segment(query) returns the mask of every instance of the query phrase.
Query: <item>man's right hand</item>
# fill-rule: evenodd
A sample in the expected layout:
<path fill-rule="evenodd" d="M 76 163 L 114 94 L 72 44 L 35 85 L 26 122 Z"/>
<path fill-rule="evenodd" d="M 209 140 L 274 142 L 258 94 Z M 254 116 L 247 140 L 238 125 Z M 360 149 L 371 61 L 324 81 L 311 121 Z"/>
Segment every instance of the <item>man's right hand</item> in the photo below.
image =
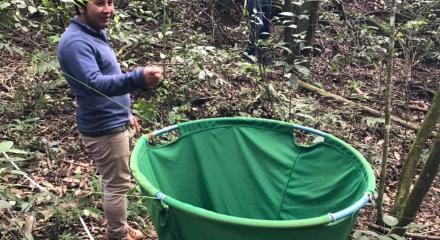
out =
<path fill-rule="evenodd" d="M 143 68 L 144 80 L 145 82 L 148 87 L 157 87 L 160 83 L 163 76 L 163 68 L 155 65 L 151 65 L 153 66 L 148 66 Z"/>

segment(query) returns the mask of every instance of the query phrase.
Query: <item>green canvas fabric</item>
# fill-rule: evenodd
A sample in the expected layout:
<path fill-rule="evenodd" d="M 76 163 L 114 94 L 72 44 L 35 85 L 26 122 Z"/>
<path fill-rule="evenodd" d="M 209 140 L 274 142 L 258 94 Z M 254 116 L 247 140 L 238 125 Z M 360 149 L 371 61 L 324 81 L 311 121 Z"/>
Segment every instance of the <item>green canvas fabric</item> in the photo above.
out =
<path fill-rule="evenodd" d="M 329 134 L 322 143 L 306 147 L 297 144 L 294 138 L 291 124 L 277 121 L 247 118 L 221 118 L 195 121 L 180 124 L 178 128 L 179 138 L 175 141 L 161 146 L 149 146 L 145 136 L 139 139 L 132 154 L 131 165 L 134 176 L 145 195 L 152 196 L 160 190 L 167 196 L 162 202 L 155 200 L 146 200 L 149 213 L 158 231 L 160 240 L 245 239 L 275 239 L 279 240 L 290 239 L 347 239 L 355 217 L 345 219 L 336 223 L 329 223 L 326 214 L 347 208 L 361 198 L 365 192 L 374 191 L 374 178 L 369 167 L 361 156 L 352 148 Z"/>

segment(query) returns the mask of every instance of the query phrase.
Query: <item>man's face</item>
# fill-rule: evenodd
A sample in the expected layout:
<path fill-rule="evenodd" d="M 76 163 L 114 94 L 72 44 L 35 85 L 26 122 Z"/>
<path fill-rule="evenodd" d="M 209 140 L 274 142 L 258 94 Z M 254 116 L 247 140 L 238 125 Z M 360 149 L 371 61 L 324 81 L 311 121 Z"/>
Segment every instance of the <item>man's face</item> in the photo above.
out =
<path fill-rule="evenodd" d="M 113 0 L 88 0 L 86 7 L 87 10 L 81 9 L 81 17 L 86 21 L 88 25 L 96 29 L 103 29 L 108 27 L 110 23 L 114 11 L 114 7 Z"/>

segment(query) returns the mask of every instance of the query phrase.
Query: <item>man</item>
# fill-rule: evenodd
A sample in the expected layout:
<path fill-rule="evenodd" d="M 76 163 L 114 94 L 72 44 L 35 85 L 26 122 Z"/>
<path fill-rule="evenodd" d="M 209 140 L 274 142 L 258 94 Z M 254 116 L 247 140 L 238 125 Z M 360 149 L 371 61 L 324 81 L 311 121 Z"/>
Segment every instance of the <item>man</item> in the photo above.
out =
<path fill-rule="evenodd" d="M 109 26 L 114 10 L 113 0 L 76 0 L 76 15 L 62 36 L 57 49 L 58 60 L 64 75 L 76 97 L 77 104 L 76 119 L 80 137 L 87 151 L 91 153 L 101 177 L 102 190 L 104 194 L 102 200 L 105 217 L 107 221 L 107 239 L 140 239 L 144 237 L 141 232 L 132 228 L 127 225 L 127 199 L 125 195 L 129 191 L 130 175 L 128 162 L 129 158 L 129 140 L 127 130 L 128 125 L 139 134 L 139 126 L 135 117 L 130 114 L 130 99 L 129 92 L 147 87 L 158 87 L 164 70 L 157 66 L 138 68 L 132 72 L 122 73 L 116 59 L 114 52 L 108 44 L 104 30 Z"/>
<path fill-rule="evenodd" d="M 267 40 L 270 36 L 270 20 L 272 16 L 272 0 L 247 0 L 245 4 L 246 6 L 246 10 L 250 19 L 251 27 L 250 38 L 243 56 L 245 60 L 252 62 L 256 54 L 256 47 L 258 40 Z"/>

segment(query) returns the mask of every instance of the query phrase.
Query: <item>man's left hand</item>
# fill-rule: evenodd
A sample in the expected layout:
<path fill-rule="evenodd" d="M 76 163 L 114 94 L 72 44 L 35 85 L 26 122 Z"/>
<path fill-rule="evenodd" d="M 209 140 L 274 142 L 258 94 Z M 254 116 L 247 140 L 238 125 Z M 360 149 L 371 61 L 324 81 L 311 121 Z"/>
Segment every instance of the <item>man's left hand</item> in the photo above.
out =
<path fill-rule="evenodd" d="M 130 127 L 133 129 L 135 134 L 139 134 L 140 132 L 140 127 L 138 123 L 137 118 L 132 115 L 130 115 L 129 122 Z"/>

